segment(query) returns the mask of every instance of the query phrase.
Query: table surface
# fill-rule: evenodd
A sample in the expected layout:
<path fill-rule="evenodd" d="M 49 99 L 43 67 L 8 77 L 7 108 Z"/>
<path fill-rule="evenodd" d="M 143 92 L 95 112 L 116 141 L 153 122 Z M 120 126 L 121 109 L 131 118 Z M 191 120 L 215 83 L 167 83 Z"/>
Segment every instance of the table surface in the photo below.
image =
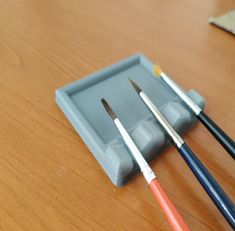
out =
<path fill-rule="evenodd" d="M 206 98 L 207 105 L 205 111 L 221 125 L 228 134 L 235 138 L 235 36 L 208 24 L 209 17 L 219 15 L 235 8 L 234 0 L 219 0 L 199 1 L 195 0 L 163 1 L 122 0 L 118 1 L 72 0 L 43 1 L 31 0 L 1 0 L 0 17 L 0 188 L 0 230 L 20 230 L 24 231 L 55 230 L 170 230 L 163 214 L 151 195 L 141 174 L 137 174 L 128 184 L 121 188 L 117 188 L 112 184 L 90 152 L 55 103 L 55 89 L 140 51 L 152 60 L 161 63 L 162 67 L 186 90 L 193 88 Z M 170 148 L 167 152 L 156 158 L 151 164 L 159 179 L 192 230 L 230 230 L 229 226 L 208 197 L 174 148 Z M 235 163 L 225 151 L 212 137 L 202 125 L 198 124 L 185 138 L 202 162 L 207 166 L 229 195 L 235 201 Z"/>

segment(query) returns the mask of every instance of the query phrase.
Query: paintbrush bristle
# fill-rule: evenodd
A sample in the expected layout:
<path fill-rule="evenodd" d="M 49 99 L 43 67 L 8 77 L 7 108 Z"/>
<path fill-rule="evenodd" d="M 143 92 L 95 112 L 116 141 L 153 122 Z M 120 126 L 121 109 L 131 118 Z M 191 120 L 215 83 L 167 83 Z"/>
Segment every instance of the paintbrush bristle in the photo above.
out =
<path fill-rule="evenodd" d="M 154 73 L 158 76 L 160 76 L 162 72 L 162 70 L 159 64 L 155 64 L 153 67 L 153 69 Z"/>
<path fill-rule="evenodd" d="M 132 85 L 137 92 L 138 94 L 142 91 L 140 87 L 132 80 L 130 78 L 130 81 Z"/>
<path fill-rule="evenodd" d="M 104 98 L 102 98 L 101 101 L 104 107 L 107 112 L 111 117 L 114 121 L 117 117 L 116 115 L 110 106 Z"/>

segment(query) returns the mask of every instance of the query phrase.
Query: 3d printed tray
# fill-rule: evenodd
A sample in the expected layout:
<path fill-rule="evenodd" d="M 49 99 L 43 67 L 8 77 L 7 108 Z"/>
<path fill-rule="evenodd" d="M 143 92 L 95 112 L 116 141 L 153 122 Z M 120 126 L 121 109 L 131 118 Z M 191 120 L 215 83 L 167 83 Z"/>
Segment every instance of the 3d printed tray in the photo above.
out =
<path fill-rule="evenodd" d="M 111 180 L 115 185 L 120 186 L 124 184 L 138 169 L 131 155 L 122 140 L 113 122 L 102 106 L 100 99 L 105 98 L 109 103 L 125 127 L 128 131 L 145 158 L 149 161 L 166 148 L 170 143 L 164 132 L 158 123 L 153 117 L 141 100 L 129 82 L 130 78 L 134 80 L 148 95 L 170 123 L 181 135 L 194 125 L 196 121 L 195 117 L 168 86 L 159 78 L 154 77 L 152 70 L 153 64 L 141 54 L 137 54 L 116 64 L 110 66 L 100 71 L 57 90 L 56 91 L 56 102 L 79 134 Z M 191 99 L 202 108 L 204 107 L 204 99 L 192 89 L 188 94 Z M 82 156 L 82 153 L 77 154 Z"/>

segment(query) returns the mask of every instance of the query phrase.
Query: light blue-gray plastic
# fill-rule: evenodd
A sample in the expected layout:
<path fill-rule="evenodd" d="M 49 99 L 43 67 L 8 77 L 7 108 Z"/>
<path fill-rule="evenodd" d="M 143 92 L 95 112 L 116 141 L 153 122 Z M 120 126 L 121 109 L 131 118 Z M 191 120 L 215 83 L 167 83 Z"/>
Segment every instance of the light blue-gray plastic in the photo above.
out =
<path fill-rule="evenodd" d="M 109 103 L 125 127 L 148 162 L 165 149 L 170 144 L 169 140 L 162 129 L 136 93 L 129 81 L 130 78 L 134 80 L 151 99 L 174 128 L 181 134 L 185 133 L 195 124 L 196 120 L 195 116 L 191 112 L 165 83 L 161 78 L 156 78 L 153 73 L 153 65 L 143 54 L 137 54 L 77 81 L 57 90 L 56 91 L 56 102 L 59 106 L 75 129 L 86 144 L 96 159 L 100 164 L 112 182 L 117 186 L 121 186 L 131 178 L 131 177 L 138 169 L 132 157 L 120 136 L 112 120 L 104 109 L 101 103 L 101 98 L 105 98 Z M 203 108 L 205 104 L 203 97 L 193 90 L 186 93 L 199 107 Z M 83 155 L 83 153 L 77 153 L 77 155 Z"/>

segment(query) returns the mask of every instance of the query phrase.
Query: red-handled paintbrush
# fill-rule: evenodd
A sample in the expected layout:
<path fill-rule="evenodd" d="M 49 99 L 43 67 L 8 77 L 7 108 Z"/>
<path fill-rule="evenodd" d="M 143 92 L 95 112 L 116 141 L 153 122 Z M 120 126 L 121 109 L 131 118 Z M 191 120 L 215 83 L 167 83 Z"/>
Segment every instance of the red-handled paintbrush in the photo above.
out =
<path fill-rule="evenodd" d="M 154 196 L 157 201 L 158 201 L 159 205 L 163 211 L 170 225 L 174 231 L 188 231 L 189 229 L 185 222 L 166 193 L 162 187 L 161 186 L 156 176 L 144 158 L 128 133 L 121 123 L 112 109 L 106 101 L 105 99 L 101 99 L 102 103 L 104 107 L 113 120 L 122 137 L 124 141 L 131 153 L 133 157 L 139 166 L 141 171 L 143 174 L 150 187 L 150 189 Z"/>

